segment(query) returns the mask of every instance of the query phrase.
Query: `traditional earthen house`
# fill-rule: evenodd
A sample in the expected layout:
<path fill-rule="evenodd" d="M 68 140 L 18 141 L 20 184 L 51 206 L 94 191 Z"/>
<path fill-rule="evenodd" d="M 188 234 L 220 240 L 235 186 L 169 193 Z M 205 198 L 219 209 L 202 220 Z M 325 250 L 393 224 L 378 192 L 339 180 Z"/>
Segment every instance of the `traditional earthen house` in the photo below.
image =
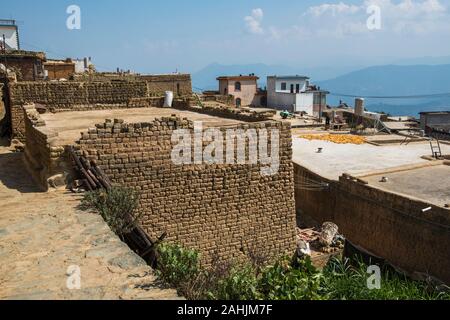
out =
<path fill-rule="evenodd" d="M 42 80 L 45 78 L 45 74 L 43 64 L 46 60 L 45 53 L 19 50 L 8 51 L 0 52 L 0 63 L 4 65 L 7 68 L 15 72 L 17 77 L 17 81 L 31 81 Z"/>
<path fill-rule="evenodd" d="M 46 72 L 48 79 L 50 80 L 69 79 L 75 72 L 75 61 L 74 63 L 71 59 L 67 59 L 65 60 L 48 60 L 48 61 L 44 63 L 44 68 Z"/>

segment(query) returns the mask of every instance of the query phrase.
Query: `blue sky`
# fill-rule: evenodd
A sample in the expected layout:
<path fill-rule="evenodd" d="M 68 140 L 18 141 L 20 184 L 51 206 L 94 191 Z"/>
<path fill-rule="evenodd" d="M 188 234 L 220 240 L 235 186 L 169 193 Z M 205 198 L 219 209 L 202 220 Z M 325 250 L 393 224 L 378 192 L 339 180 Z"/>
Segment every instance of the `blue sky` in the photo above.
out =
<path fill-rule="evenodd" d="M 234 64 L 260 63 L 306 67 L 341 65 L 365 65 L 389 63 L 402 59 L 427 56 L 450 56 L 450 0 L 343 0 L 339 1 L 245 0 L 168 0 L 164 1 L 142 0 L 89 0 L 42 0 L 38 2 L 27 0 L 16 0 L 3 3 L 0 18 L 13 18 L 19 21 L 22 48 L 33 50 L 46 50 L 50 57 L 76 57 L 91 56 L 100 70 L 120 68 L 143 72 L 171 72 L 176 70 L 188 72 L 194 72 L 211 63 Z M 81 8 L 81 30 L 67 30 L 66 25 L 66 8 L 73 3 Z M 381 30 L 369 30 L 365 24 L 369 16 L 365 10 L 371 5 L 377 5 L 381 10 Z"/>

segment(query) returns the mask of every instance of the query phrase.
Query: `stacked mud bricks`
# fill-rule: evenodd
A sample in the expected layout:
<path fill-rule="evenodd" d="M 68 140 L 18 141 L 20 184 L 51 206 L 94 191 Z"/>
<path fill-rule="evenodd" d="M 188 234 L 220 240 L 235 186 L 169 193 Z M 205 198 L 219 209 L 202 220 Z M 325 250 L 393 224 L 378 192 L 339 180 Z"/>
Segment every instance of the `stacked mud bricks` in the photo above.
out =
<path fill-rule="evenodd" d="M 140 204 L 139 209 L 142 213 L 141 224 L 153 238 L 159 237 L 162 233 L 167 232 L 169 242 L 200 250 L 203 263 L 208 264 L 214 259 L 241 260 L 255 253 L 269 258 L 293 253 L 295 249 L 295 215 L 291 133 L 290 124 L 272 121 L 258 123 L 240 124 L 235 127 L 246 130 L 256 128 L 280 129 L 280 167 L 277 174 L 270 176 L 261 176 L 260 165 L 228 165 L 222 164 L 176 165 L 171 161 L 172 144 L 171 137 L 175 129 L 193 129 L 192 121 L 174 116 L 155 120 L 150 123 L 126 124 L 119 120 L 102 123 L 82 134 L 78 147 L 80 152 L 101 166 L 114 183 L 140 191 Z"/>

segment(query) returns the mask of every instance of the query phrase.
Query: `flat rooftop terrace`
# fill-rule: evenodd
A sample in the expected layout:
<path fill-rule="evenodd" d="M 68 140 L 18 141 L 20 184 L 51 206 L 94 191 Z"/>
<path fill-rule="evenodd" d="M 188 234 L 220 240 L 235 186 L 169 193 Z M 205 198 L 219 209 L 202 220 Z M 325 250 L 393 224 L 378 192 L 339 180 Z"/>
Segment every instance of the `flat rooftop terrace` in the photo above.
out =
<path fill-rule="evenodd" d="M 334 180 L 338 180 L 343 173 L 347 173 L 353 175 L 364 175 L 376 171 L 385 170 L 396 167 L 428 163 L 430 161 L 420 158 L 423 156 L 431 156 L 431 149 L 428 142 L 418 142 L 405 145 L 398 144 L 377 146 L 369 144 L 356 145 L 354 144 L 338 144 L 326 141 L 314 140 L 310 140 L 299 138 L 293 135 L 293 162 L 327 179 Z M 443 154 L 450 154 L 450 145 L 441 144 Z M 322 152 L 318 154 L 318 148 L 323 148 Z M 447 174 L 448 180 L 450 180 L 450 175 Z"/>
<path fill-rule="evenodd" d="M 46 122 L 46 126 L 44 130 L 50 130 L 58 133 L 56 144 L 61 145 L 65 145 L 72 144 L 81 137 L 80 133 L 95 126 L 95 124 L 104 123 L 105 119 L 122 119 L 128 123 L 150 122 L 157 118 L 168 117 L 174 114 L 183 118 L 187 118 L 193 121 L 202 121 L 204 127 L 219 127 L 235 125 L 243 122 L 238 120 L 228 119 L 187 111 L 182 111 L 170 108 L 133 108 L 129 109 L 98 110 L 90 111 L 78 111 L 70 112 L 50 113 L 42 114 L 41 117 Z"/>
<path fill-rule="evenodd" d="M 430 166 L 402 171 L 376 175 L 365 177 L 363 179 L 369 182 L 370 185 L 380 189 L 404 195 L 410 195 L 422 200 L 441 206 L 443 206 L 450 203 L 450 165 L 441 164 L 443 165 Z M 382 177 L 386 177 L 388 178 L 386 182 L 381 182 Z"/>

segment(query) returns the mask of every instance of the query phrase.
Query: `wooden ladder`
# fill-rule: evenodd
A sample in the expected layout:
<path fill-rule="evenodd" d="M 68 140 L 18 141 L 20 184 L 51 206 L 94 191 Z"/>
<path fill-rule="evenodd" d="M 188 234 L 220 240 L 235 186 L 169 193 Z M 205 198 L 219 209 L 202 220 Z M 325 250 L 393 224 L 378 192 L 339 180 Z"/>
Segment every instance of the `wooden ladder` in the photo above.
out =
<path fill-rule="evenodd" d="M 439 140 L 438 139 L 430 138 L 430 145 L 432 153 L 432 156 L 438 159 L 441 157 L 442 157 L 442 153 Z"/>

